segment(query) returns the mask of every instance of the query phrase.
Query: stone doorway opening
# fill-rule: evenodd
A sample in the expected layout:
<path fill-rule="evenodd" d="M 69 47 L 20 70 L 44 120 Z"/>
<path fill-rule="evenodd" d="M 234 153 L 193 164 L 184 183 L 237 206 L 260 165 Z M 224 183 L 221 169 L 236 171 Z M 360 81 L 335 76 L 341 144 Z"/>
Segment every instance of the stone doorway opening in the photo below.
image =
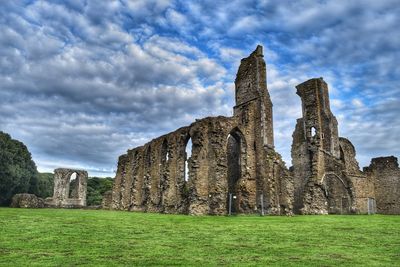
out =
<path fill-rule="evenodd" d="M 186 143 L 185 150 L 185 157 L 184 174 L 184 181 L 187 182 L 189 181 L 190 175 L 189 161 L 191 160 L 192 152 L 192 141 L 191 137 L 189 137 Z"/>
<path fill-rule="evenodd" d="M 243 173 L 242 167 L 245 155 L 245 141 L 243 136 L 238 129 L 234 129 L 227 137 L 227 189 L 227 200 L 226 204 L 227 210 L 227 214 L 235 214 L 239 212 L 240 200 L 240 193 L 239 182 L 242 177 Z"/>
<path fill-rule="evenodd" d="M 324 180 L 325 184 L 327 201 L 328 207 L 328 214 L 351 214 L 352 199 L 351 192 L 348 185 L 344 182 L 343 178 L 340 177 L 334 173 L 327 173 Z"/>
<path fill-rule="evenodd" d="M 78 198 L 78 188 L 79 184 L 77 178 L 77 174 L 78 173 L 74 172 L 70 175 L 69 180 L 69 187 L 68 198 Z"/>

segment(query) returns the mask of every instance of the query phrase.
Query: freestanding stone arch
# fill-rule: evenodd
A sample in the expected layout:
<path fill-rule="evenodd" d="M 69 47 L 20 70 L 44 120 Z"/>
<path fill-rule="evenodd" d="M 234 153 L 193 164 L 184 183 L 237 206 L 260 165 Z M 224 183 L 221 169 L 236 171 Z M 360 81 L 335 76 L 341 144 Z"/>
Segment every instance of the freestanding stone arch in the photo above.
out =
<path fill-rule="evenodd" d="M 63 168 L 59 168 L 54 170 L 54 190 L 53 197 L 46 199 L 46 205 L 51 207 L 74 208 L 85 207 L 86 205 L 87 181 L 88 177 L 88 173 L 83 170 L 71 169 Z M 76 178 L 74 182 L 75 183 L 71 183 L 71 177 L 75 172 Z M 72 194 L 69 193 L 72 192 Z"/>

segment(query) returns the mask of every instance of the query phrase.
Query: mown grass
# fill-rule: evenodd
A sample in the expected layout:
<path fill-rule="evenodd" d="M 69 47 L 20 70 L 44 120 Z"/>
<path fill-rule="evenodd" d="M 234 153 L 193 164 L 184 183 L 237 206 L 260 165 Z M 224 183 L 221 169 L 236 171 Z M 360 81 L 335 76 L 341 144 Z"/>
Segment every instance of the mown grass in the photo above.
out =
<path fill-rule="evenodd" d="M 166 266 L 219 266 L 224 265 L 237 266 L 400 266 L 400 216 L 306 216 L 284 217 L 272 216 L 198 217 L 95 210 L 31 209 L 22 209 L 0 208 L 0 266 L 9 266 L 156 266 L 161 265 Z"/>

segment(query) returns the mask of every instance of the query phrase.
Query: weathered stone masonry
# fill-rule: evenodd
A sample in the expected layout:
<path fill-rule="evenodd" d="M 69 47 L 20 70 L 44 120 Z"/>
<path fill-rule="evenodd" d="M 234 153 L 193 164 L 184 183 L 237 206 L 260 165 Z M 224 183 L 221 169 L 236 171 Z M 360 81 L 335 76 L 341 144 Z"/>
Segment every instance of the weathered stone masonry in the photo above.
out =
<path fill-rule="evenodd" d="M 400 170 L 397 158 L 392 156 L 388 157 L 384 157 L 376 158 L 372 159 L 370 166 L 364 168 L 364 172 L 371 181 L 375 192 L 377 212 L 383 214 L 400 214 Z"/>
<path fill-rule="evenodd" d="M 293 164 L 293 170 L 295 185 L 295 212 L 309 214 L 344 213 L 349 213 L 355 210 L 353 201 L 354 197 L 353 193 L 352 182 L 345 173 L 346 167 L 340 159 L 340 141 L 339 141 L 337 120 L 331 112 L 330 107 L 327 85 L 322 78 L 317 79 L 312 79 L 297 86 L 297 93 L 301 98 L 302 102 L 303 118 L 297 120 L 297 124 L 293 136 L 292 154 Z"/>
<path fill-rule="evenodd" d="M 392 157 L 372 159 L 371 167 L 365 168 L 362 173 L 355 158 L 356 154 L 355 148 L 348 139 L 339 137 L 337 120 L 330 110 L 328 87 L 323 78 L 315 78 L 307 81 L 297 86 L 297 94 L 301 97 L 303 117 L 297 120 L 296 128 L 293 134 L 292 155 L 292 171 L 294 179 L 294 212 L 304 214 L 329 214 L 370 213 L 400 214 L 399 206 L 400 200 L 400 173 L 396 158 Z"/>
<path fill-rule="evenodd" d="M 235 213 L 258 213 L 263 206 L 266 214 L 289 214 L 293 212 L 306 214 L 349 213 L 365 213 L 375 209 L 375 199 L 377 211 L 384 213 L 399 213 L 399 171 L 397 160 L 391 158 L 373 159 L 370 167 L 361 172 L 355 157 L 355 149 L 349 140 L 339 137 L 337 121 L 330 109 L 327 84 L 320 78 L 307 81 L 297 86 L 297 93 L 302 99 L 303 117 L 298 120 L 293 136 L 292 155 L 293 166 L 288 170 L 280 156 L 274 149 L 272 113 L 272 103 L 266 86 L 266 68 L 261 45 L 249 57 L 242 59 L 235 82 L 235 104 L 233 117 L 207 117 L 163 136 L 159 137 L 144 145 L 130 150 L 119 158 L 117 173 L 114 182 L 110 205 L 112 209 L 169 213 L 227 215 L 229 199 L 233 200 L 231 210 Z M 193 144 L 190 158 L 185 151 L 190 139 Z"/>
<path fill-rule="evenodd" d="M 257 213 L 263 205 L 268 214 L 287 214 L 292 212 L 292 179 L 279 154 L 274 151 L 272 120 L 272 105 L 266 85 L 266 66 L 263 58 L 262 47 L 258 47 L 249 57 L 242 60 L 235 83 L 236 91 L 236 104 L 233 117 L 210 117 L 198 120 L 190 125 L 155 139 L 143 146 L 130 150 L 119 158 L 117 174 L 115 178 L 112 199 L 112 209 L 192 214 L 226 214 L 228 209 L 228 195 L 232 194 L 232 211 L 239 213 Z M 185 149 L 189 139 L 193 142 L 191 157 L 187 158 Z M 185 163 L 187 159 L 189 179 L 185 182 Z M 264 202 L 261 206 L 261 198 Z"/>
<path fill-rule="evenodd" d="M 88 177 L 88 173 L 83 170 L 69 169 L 63 168 L 59 168 L 54 170 L 54 190 L 53 197 L 45 199 L 45 205 L 48 207 L 75 208 L 85 207 L 86 205 L 87 181 Z M 76 181 L 71 181 L 71 178 L 74 173 L 76 176 Z"/>

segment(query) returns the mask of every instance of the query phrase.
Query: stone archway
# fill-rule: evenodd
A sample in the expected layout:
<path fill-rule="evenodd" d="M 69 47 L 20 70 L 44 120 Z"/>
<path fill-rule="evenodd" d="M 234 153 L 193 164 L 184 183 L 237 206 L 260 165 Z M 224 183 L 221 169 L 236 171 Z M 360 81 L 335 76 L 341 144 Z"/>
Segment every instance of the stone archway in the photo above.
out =
<path fill-rule="evenodd" d="M 246 150 L 245 139 L 243 135 L 238 128 L 233 129 L 227 137 L 227 203 L 227 213 L 235 214 L 239 212 L 240 194 L 240 190 L 239 183 L 245 171 L 244 169 L 246 156 Z"/>
<path fill-rule="evenodd" d="M 328 204 L 328 214 L 350 214 L 352 210 L 352 205 L 353 199 L 349 185 L 347 185 L 346 180 L 340 177 L 333 173 L 327 173 L 324 180 L 325 193 Z"/>
<path fill-rule="evenodd" d="M 78 176 L 76 172 L 73 172 L 70 176 L 69 183 L 68 198 L 78 198 L 78 190 L 79 186 L 78 182 L 77 177 Z"/>
<path fill-rule="evenodd" d="M 54 170 L 54 190 L 53 197 L 46 199 L 46 205 L 52 207 L 73 208 L 77 208 L 86 206 L 87 181 L 88 177 L 88 173 L 83 170 L 69 169 L 63 168 L 59 168 Z"/>
<path fill-rule="evenodd" d="M 189 167 L 192 154 L 192 148 L 193 146 L 192 142 L 192 138 L 189 136 L 186 142 L 185 147 L 185 160 L 184 171 L 185 169 L 184 176 L 184 181 L 187 182 L 188 182 L 191 176 L 190 171 L 191 173 L 190 166 Z"/>

